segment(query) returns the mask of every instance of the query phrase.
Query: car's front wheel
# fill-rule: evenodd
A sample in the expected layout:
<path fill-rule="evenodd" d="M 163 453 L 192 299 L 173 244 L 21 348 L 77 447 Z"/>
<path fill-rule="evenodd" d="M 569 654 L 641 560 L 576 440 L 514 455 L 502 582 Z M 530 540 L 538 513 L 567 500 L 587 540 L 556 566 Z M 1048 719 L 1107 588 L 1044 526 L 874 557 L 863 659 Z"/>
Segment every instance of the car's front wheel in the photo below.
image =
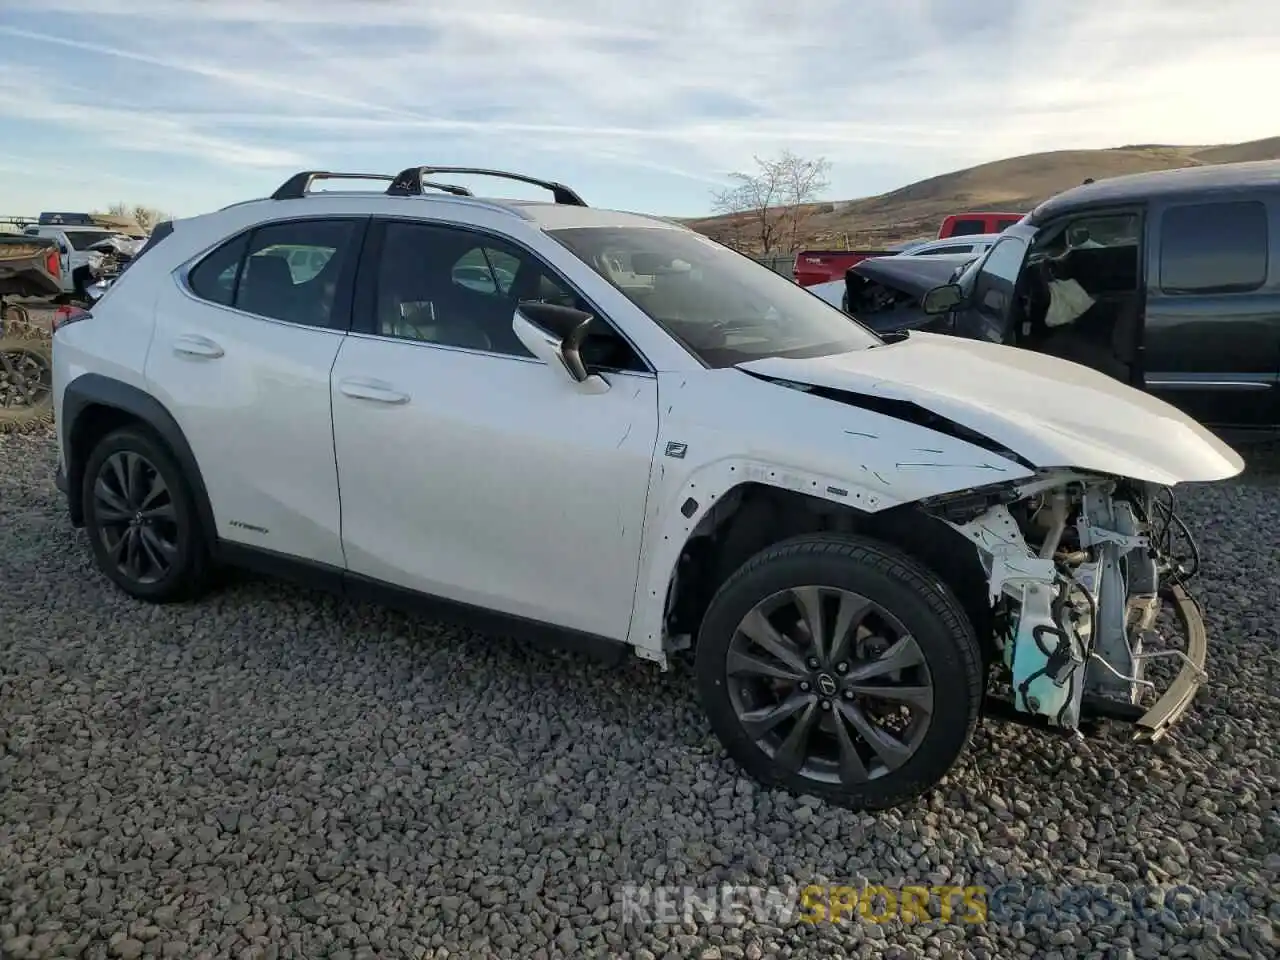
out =
<path fill-rule="evenodd" d="M 86 527 L 97 566 L 113 582 L 131 596 L 152 602 L 161 603 L 190 598 L 205 584 L 208 562 L 205 538 L 197 517 L 190 487 L 169 450 L 149 432 L 138 428 L 124 428 L 107 435 L 95 446 L 86 462 L 81 493 Z"/>
<path fill-rule="evenodd" d="M 955 595 L 929 570 L 905 554 L 877 542 L 846 536 L 817 535 L 795 538 L 762 551 L 722 584 L 704 618 L 697 643 L 696 664 L 700 693 L 712 725 L 731 757 L 758 780 L 856 809 L 881 809 L 906 803 L 928 791 L 951 769 L 969 742 L 978 719 L 984 690 L 982 655 L 972 627 Z"/>

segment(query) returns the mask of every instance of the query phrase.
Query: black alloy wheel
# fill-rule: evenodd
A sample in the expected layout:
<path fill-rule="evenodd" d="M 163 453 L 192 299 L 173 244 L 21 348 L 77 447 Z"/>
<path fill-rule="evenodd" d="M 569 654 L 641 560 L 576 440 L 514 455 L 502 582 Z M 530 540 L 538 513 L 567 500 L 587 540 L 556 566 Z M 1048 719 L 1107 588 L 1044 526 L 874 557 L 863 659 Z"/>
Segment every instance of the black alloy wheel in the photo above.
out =
<path fill-rule="evenodd" d="M 982 655 L 974 630 L 955 594 L 923 564 L 890 545 L 852 535 L 820 534 L 795 537 L 763 550 L 730 576 L 718 590 L 703 619 L 695 653 L 700 695 L 713 728 L 733 760 L 759 781 L 857 809 L 881 809 L 906 803 L 933 788 L 953 767 L 968 744 L 978 721 L 985 685 Z"/>
<path fill-rule="evenodd" d="M 81 493 L 86 528 L 96 564 L 109 579 L 131 596 L 159 603 L 191 598 L 205 586 L 210 565 L 205 535 L 196 514 L 190 484 L 166 445 L 151 430 L 138 426 L 119 429 L 97 442 L 85 464 Z"/>
<path fill-rule="evenodd" d="M 124 450 L 112 454 L 103 461 L 93 487 L 94 504 L 99 536 L 109 558 L 120 574 L 139 584 L 156 584 L 170 573 L 179 556 L 177 514 L 171 492 L 157 468 L 140 453 Z"/>

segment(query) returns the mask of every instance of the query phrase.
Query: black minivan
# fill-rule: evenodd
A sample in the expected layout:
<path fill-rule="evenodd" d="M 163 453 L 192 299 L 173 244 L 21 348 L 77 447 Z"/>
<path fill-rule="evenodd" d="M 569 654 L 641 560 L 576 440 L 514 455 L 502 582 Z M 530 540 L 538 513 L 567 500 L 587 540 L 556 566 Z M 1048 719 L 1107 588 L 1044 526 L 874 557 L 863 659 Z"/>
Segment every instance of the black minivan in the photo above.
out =
<path fill-rule="evenodd" d="M 934 318 L 926 328 L 956 335 L 1002 342 L 1076 360 L 1151 392 L 1223 434 L 1273 434 L 1280 426 L 1280 244 L 1271 247 L 1270 237 L 1280 237 L 1280 160 L 1182 168 L 1099 180 L 1068 190 L 1040 204 L 950 283 L 933 288 L 923 297 L 924 312 Z"/>

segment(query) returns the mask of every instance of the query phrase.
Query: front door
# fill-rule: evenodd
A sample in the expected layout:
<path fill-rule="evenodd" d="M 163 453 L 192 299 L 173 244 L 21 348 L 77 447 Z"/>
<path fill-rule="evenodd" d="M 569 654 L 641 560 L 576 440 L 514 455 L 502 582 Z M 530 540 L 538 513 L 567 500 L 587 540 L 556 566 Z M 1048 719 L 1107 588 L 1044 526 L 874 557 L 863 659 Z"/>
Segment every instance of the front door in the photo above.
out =
<path fill-rule="evenodd" d="M 595 311 L 601 332 L 592 352 L 611 388 L 602 394 L 584 395 L 564 375 L 532 357 L 513 334 L 512 316 L 519 300 L 552 299 L 588 308 L 564 281 L 525 250 L 498 238 L 457 227 L 393 221 L 374 225 L 361 274 L 373 285 L 338 356 L 332 376 L 334 432 L 342 497 L 343 543 L 350 573 L 425 594 L 617 640 L 626 639 L 633 604 L 650 470 L 658 428 L 657 378 Z"/>

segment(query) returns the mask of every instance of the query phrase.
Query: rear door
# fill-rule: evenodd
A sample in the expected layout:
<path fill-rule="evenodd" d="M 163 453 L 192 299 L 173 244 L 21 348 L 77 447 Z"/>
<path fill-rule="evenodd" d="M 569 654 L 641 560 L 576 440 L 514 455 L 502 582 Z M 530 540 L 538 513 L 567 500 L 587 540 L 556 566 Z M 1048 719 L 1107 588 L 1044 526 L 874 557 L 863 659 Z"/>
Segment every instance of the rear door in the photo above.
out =
<path fill-rule="evenodd" d="M 367 218 L 325 216 L 267 223 L 228 239 L 165 285 L 156 304 L 156 329 L 145 368 L 150 390 L 172 413 L 192 447 L 210 497 L 218 536 L 223 540 L 337 568 L 344 566 L 340 532 L 340 513 L 330 405 L 330 373 L 349 325 L 354 272 Z M 308 254 L 300 268 L 292 259 L 298 248 Z M 324 261 L 318 272 L 312 272 L 309 255 Z"/>
<path fill-rule="evenodd" d="M 1280 204 L 1262 195 L 1173 200 L 1156 207 L 1149 221 L 1148 280 L 1143 363 L 1145 388 L 1203 422 L 1215 426 L 1251 428 L 1274 424 L 1280 414 L 1280 250 Z"/>

